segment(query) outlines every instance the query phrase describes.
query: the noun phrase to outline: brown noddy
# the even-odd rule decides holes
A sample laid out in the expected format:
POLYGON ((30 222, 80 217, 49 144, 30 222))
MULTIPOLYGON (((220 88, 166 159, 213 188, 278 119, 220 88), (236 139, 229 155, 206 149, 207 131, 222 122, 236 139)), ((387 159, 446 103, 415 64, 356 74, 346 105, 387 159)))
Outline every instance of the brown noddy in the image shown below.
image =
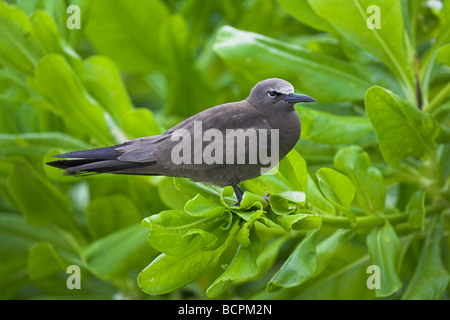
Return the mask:
POLYGON ((287 81, 275 78, 270 78, 257 83, 245 100, 219 105, 205 110, 185 120, 160 135, 130 140, 118 145, 55 155, 55 157, 73 159, 48 162, 48 165, 66 170, 64 175, 80 176, 103 173, 139 175, 160 175, 186 178, 219 186, 233 186, 239 205, 244 194, 238 186, 240 182, 254 178, 273 167, 293 149, 300 137, 301 125, 299 116, 293 105, 300 102, 314 102, 314 98, 304 95, 295 94, 293 86, 287 81))

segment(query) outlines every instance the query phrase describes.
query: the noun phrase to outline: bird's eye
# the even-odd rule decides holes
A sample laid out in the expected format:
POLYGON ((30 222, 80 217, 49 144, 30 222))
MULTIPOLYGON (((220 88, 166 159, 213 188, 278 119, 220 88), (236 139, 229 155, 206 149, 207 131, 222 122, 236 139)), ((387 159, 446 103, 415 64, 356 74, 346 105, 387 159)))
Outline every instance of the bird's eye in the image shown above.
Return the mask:
POLYGON ((273 98, 277 96, 277 92, 275 91, 269 91, 267 92, 269 97, 273 98))

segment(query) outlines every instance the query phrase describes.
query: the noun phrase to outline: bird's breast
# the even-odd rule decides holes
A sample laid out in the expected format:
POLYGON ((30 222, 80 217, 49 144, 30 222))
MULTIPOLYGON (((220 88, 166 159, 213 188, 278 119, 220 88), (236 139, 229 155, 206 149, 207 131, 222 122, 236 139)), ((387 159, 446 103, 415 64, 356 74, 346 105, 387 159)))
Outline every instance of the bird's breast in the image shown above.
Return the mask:
POLYGON ((279 150, 280 160, 284 157, 294 148, 300 137, 301 131, 301 122, 298 113, 294 110, 293 112, 289 112, 286 116, 279 119, 274 119, 271 124, 273 129, 279 129, 279 150))

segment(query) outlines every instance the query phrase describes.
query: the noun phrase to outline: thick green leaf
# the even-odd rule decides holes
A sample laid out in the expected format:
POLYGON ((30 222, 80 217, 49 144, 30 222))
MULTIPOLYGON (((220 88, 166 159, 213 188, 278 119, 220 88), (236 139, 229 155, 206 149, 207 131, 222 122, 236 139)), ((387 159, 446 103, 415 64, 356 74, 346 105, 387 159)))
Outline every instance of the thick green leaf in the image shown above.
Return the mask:
POLYGON ((37 172, 23 164, 17 163, 10 174, 8 184, 8 189, 9 193, 14 200, 19 209, 24 215, 28 223, 36 225, 45 225, 50 223, 54 223, 63 227, 71 229, 75 227, 75 218, 71 210, 67 195, 57 188, 37 172))
POLYGON ((345 208, 349 209, 352 202, 355 196, 355 188, 352 182, 348 177, 337 171, 329 168, 321 168, 316 173, 319 183, 319 185, 322 191, 327 198, 329 200, 340 208, 345 208))
MULTIPOLYGON (((234 189, 230 186, 226 186, 222 191, 221 195, 220 200, 223 206, 241 215, 250 210, 261 210, 268 206, 266 200, 262 197, 253 193, 246 191, 244 193, 241 202, 239 206, 235 206, 234 197, 234 189)), ((246 220, 249 218, 242 217, 246 220)))
POLYGON ((269 196, 269 200, 271 208, 276 214, 281 215, 286 215, 290 214, 294 212, 299 212, 300 209, 305 208, 305 204, 306 200, 305 194, 302 192, 287 191, 282 193, 276 194, 272 194, 269 196))
POLYGON ((225 215, 217 215, 210 217, 190 215, 182 211, 174 210, 167 210, 151 216, 147 218, 142 222, 150 228, 148 239, 149 244, 159 251, 172 256, 183 256, 190 255, 199 250, 211 250, 216 248, 220 243, 218 242, 220 234, 229 223, 228 220, 229 216, 225 215))
POLYGON ((273 292, 283 288, 287 288, 299 286, 314 275, 317 266, 316 247, 315 242, 318 235, 318 230, 315 230, 308 233, 307 235, 294 250, 276 274, 270 280, 266 288, 268 292, 273 292))
POLYGON ((33 87, 44 97, 52 103, 55 112, 62 117, 66 125, 76 131, 86 136, 92 137, 100 144, 110 145, 114 143, 106 123, 103 111, 100 105, 94 100, 89 95, 72 69, 62 55, 56 54, 48 54, 41 59, 36 67, 33 87))
POLYGON ((0 154, 8 156, 15 155, 31 155, 35 154, 41 157, 51 149, 57 148, 68 151, 86 149, 90 147, 87 143, 61 132, 29 132, 31 133, 9 134, 0 134, 0 154))
POLYGON ((62 38, 58 29, 58 27, 48 12, 41 10, 36 10, 30 18, 30 21, 35 33, 35 34, 39 41, 41 46, 44 53, 57 53, 65 55, 68 60, 76 64, 80 59, 79 55, 68 45, 65 42, 62 38))
POLYGON ((441 246, 441 242, 444 236, 444 216, 443 214, 439 217, 434 217, 428 227, 427 235, 423 245, 419 260, 412 277, 402 296, 402 300, 432 300, 441 299, 447 288, 450 279, 450 275, 445 266, 442 259, 441 246))
POLYGON ((297 107, 302 123, 302 139, 307 139, 314 142, 332 144, 345 144, 354 142, 366 136, 372 131, 372 127, 367 117, 353 116, 339 116, 328 113, 306 108, 307 107, 297 107))
POLYGON ((382 1, 375 2, 371 0, 356 0, 352 1, 342 0, 308 0, 309 5, 311 6, 314 12, 334 28, 341 36, 361 49, 368 51, 386 64, 399 78, 405 87, 405 94, 410 100, 415 99, 414 85, 413 58, 414 53, 407 44, 408 39, 404 28, 401 1, 382 1), (376 18, 375 13, 367 13, 367 9, 374 4, 379 8, 380 29, 368 27, 372 18, 376 18))
POLYGON ((307 169, 306 162, 300 154, 293 148, 286 157, 281 160, 279 164, 279 171, 286 179, 290 183, 293 190, 306 192, 307 188, 307 169))
POLYGON ((83 83, 96 100, 106 109, 117 123, 121 124, 122 117, 124 114, 133 110, 133 106, 129 96, 120 77, 119 71, 112 60, 104 56, 93 56, 83 61, 84 70, 83 77, 83 83))
POLYGON ((35 66, 40 58, 43 54, 43 51, 39 43, 38 39, 26 14, 19 9, 2 1, 0 3, 0 55, 2 58, 2 64, 4 63, 20 71, 28 74, 32 74, 35 66))
POLYGON ((221 245, 215 249, 206 251, 202 250, 198 250, 192 254, 184 257, 172 256, 161 254, 138 275, 138 286, 145 292, 152 295, 167 293, 179 288, 196 279, 208 273, 216 267, 223 252, 227 248, 239 229, 238 223, 236 221, 229 230, 224 230, 220 233, 220 237, 219 241, 221 245))
POLYGON ((154 70, 161 60, 161 53, 158 49, 158 31, 161 24, 168 15, 168 9, 161 1, 121 0, 115 1, 113 6, 109 0, 100 0, 92 2, 87 12, 86 23, 84 30, 86 35, 90 41, 100 53, 107 55, 113 59, 121 69, 136 73, 146 73, 154 70))
POLYGON ((148 231, 139 224, 136 224, 108 235, 93 242, 83 251, 82 256, 90 271, 100 278, 107 280, 113 280, 122 278, 128 275, 130 271, 136 270, 144 267, 147 261, 153 258, 158 253, 148 245, 146 239, 148 231))
POLYGON ((352 181, 355 187, 356 193, 356 200, 361 207, 369 211, 379 213, 383 213, 385 204, 385 189, 383 176, 379 170, 371 165, 370 159, 367 153, 359 146, 352 146, 343 148, 337 152, 334 158, 334 167, 338 170, 346 174, 352 181))
POLYGON ((334 206, 328 201, 326 197, 322 194, 313 178, 312 178, 308 172, 307 185, 307 200, 312 206, 314 211, 320 214, 325 214, 334 215, 336 214, 334 206))
POLYGON ((314 276, 316 276, 323 272, 338 250, 343 244, 351 239, 355 234, 354 230, 338 229, 331 235, 316 245, 317 265, 314 276))
POLYGON ((402 283, 398 274, 397 271, 401 249, 399 240, 392 226, 387 222, 383 227, 377 228, 372 230, 367 237, 367 247, 372 260, 372 263, 380 268, 380 288, 375 288, 375 293, 377 297, 384 297, 392 295, 395 292, 401 289, 402 283))
POLYGON ((136 108, 122 114, 121 121, 123 130, 130 139, 161 134, 163 130, 154 117, 152 111, 146 108, 136 108))
POLYGON ((221 204, 221 200, 222 189, 218 187, 211 186, 203 183, 191 181, 191 180, 183 178, 173 178, 173 182, 175 186, 175 188, 185 195, 190 199, 194 198, 197 194, 201 195, 212 203, 221 204))
POLYGON ((359 100, 370 85, 368 81, 350 64, 344 61, 314 52, 297 45, 293 45, 257 34, 243 31, 227 26, 219 30, 216 43, 214 47, 215 52, 235 70, 244 74, 252 85, 262 79, 272 77, 279 77, 290 81, 299 90, 306 92, 320 102, 332 102, 350 100, 359 100))
POLYGON ((445 64, 450 67, 450 43, 444 45, 438 50, 437 55, 437 62, 440 62, 445 64))
POLYGON ((250 280, 258 280, 270 270, 275 262, 280 252, 281 247, 288 239, 289 235, 284 235, 279 237, 275 237, 270 240, 270 242, 265 245, 257 259, 258 273, 250 280))
POLYGON ((408 213, 408 221, 413 227, 418 228, 424 228, 424 221, 426 212, 425 209, 425 204, 424 206, 426 192, 423 190, 418 190, 413 194, 408 202, 406 209, 408 213))
POLYGON ((106 197, 99 197, 92 200, 86 209, 85 214, 87 225, 89 232, 94 239, 97 239, 119 230, 136 224, 140 222, 142 218, 141 214, 129 197, 121 194, 113 194, 106 197))
POLYGON ((165 53, 161 56, 164 68, 162 70, 168 80, 167 85, 168 95, 165 110, 166 113, 188 117, 214 105, 215 99, 215 94, 196 66, 191 45, 191 37, 187 22, 182 15, 170 15, 162 24, 159 31, 158 50, 165 53))
POLYGON ((319 30, 328 32, 333 33, 334 29, 332 25, 328 23, 328 19, 323 19, 316 14, 311 5, 308 1, 286 0, 277 0, 278 2, 287 12, 298 20, 314 28, 319 30))
POLYGON ((381 87, 371 87, 366 94, 365 102, 367 113, 376 133, 378 139, 381 152, 387 163, 398 168, 400 161, 407 156, 423 157, 433 147, 433 143, 437 128, 433 119, 426 113, 418 109, 405 100, 393 93, 381 87))
POLYGON ((322 223, 322 219, 320 215, 316 214, 309 214, 300 213, 296 214, 281 215, 273 214, 268 215, 271 220, 280 226, 287 231, 296 230, 314 230, 319 228, 322 223))
POLYGON ((29 275, 32 280, 37 280, 48 277, 48 276, 61 271, 65 271, 69 263, 62 258, 51 243, 44 241, 35 243, 30 249, 28 260, 28 269, 29 275))
POLYGON ((258 267, 257 260, 262 248, 262 244, 254 231, 250 232, 251 246, 247 247, 239 246, 235 255, 227 267, 223 274, 218 277, 207 289, 206 293, 209 298, 214 298, 226 291, 227 288, 234 282, 241 282, 251 278, 257 274, 259 269, 258 267))
POLYGON ((265 219, 264 211, 262 210, 256 210, 251 213, 249 218, 245 217, 246 221, 242 226, 239 231, 236 238, 239 244, 246 248, 250 246, 251 245, 253 245, 251 237, 251 232, 253 229, 254 222, 258 220, 259 219, 261 219, 264 224, 269 227, 270 227, 274 226, 269 222, 270 220, 266 218, 265 219))
POLYGON ((185 212, 191 215, 201 217, 214 217, 219 215, 227 209, 223 206, 219 206, 205 198, 201 194, 197 194, 195 197, 187 202, 184 208, 185 212))

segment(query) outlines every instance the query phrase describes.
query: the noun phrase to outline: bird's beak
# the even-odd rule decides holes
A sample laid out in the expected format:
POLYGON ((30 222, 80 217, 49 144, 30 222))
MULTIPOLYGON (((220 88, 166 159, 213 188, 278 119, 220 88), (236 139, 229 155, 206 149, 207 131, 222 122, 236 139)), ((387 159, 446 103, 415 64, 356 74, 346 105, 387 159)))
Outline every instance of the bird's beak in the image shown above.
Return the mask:
POLYGON ((292 103, 307 102, 315 102, 315 99, 306 95, 301 95, 293 93, 292 93, 288 95, 283 99, 288 103, 292 103))

